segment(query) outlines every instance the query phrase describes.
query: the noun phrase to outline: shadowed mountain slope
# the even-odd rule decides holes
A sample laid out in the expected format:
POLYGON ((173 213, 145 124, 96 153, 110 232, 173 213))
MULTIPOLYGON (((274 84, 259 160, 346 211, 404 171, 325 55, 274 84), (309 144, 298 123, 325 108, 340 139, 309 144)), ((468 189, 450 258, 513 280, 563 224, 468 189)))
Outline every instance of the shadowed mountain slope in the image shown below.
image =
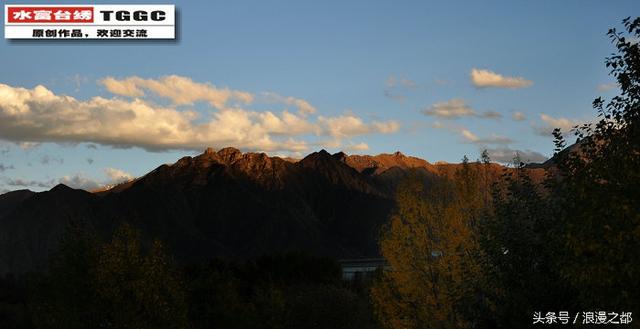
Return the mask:
MULTIPOLYGON (((145 240, 160 238, 178 262, 187 263, 217 257, 236 260, 291 251, 304 251, 315 255, 339 258, 378 257, 377 241, 380 229, 386 222, 394 205, 393 196, 397 183, 410 175, 418 175, 428 182, 438 177, 451 175, 459 165, 431 164, 427 161, 399 153, 370 156, 349 156, 341 152, 332 155, 322 150, 297 161, 268 156, 262 153, 243 153, 232 147, 216 151, 209 149, 196 157, 184 157, 170 165, 162 165, 144 176, 106 191, 91 193, 59 185, 47 192, 13 191, 0 196, 0 273, 22 273, 45 268, 49 257, 69 225, 81 225, 95 232, 98 237, 107 238, 122 222, 128 222, 141 231, 145 240)), ((492 164, 497 176, 504 167, 492 164)))

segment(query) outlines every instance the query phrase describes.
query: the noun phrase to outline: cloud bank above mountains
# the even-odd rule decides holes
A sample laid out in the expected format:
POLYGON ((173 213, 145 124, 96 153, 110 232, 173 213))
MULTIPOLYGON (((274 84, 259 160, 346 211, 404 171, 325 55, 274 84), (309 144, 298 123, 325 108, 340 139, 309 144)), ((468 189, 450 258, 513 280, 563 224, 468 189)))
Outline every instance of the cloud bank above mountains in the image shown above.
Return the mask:
POLYGON ((256 96, 249 92, 217 87, 209 83, 196 82, 187 77, 173 75, 154 79, 144 79, 136 76, 119 79, 108 77, 99 81, 113 96, 108 98, 96 96, 83 101, 70 96, 56 94, 44 86, 39 85, 31 89, 0 84, 0 138, 17 143, 30 142, 78 143, 87 142, 116 147, 139 147, 152 151, 183 149, 201 150, 207 146, 220 147, 231 145, 247 150, 278 152, 301 152, 326 143, 342 145, 343 141, 353 145, 351 138, 362 135, 395 133, 401 125, 396 121, 367 121, 353 114, 348 113, 336 116, 323 116, 307 101, 299 98, 282 96, 269 92, 256 96), (270 105, 279 104, 282 111, 256 110, 250 108, 258 99, 270 105), (204 103, 208 106, 205 112, 194 109, 195 103, 204 103), (161 105, 157 100, 169 100, 169 105, 161 105))

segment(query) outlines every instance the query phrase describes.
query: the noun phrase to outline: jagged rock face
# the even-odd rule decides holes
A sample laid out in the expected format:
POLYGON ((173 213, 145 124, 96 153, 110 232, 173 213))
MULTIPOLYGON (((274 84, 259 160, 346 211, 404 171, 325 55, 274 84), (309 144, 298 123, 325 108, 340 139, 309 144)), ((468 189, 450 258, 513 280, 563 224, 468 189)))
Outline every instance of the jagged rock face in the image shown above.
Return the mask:
POLYGON ((235 148, 230 147, 228 148, 224 148, 219 151, 216 153, 219 158, 224 162, 228 164, 235 162, 236 160, 242 156, 242 152, 239 150, 235 148))
POLYGON ((312 153, 297 163, 296 165, 305 169, 312 175, 319 175, 323 177, 333 184, 339 186, 347 186, 352 189, 371 194, 380 195, 384 194, 375 186, 374 182, 351 167, 344 162, 344 153, 339 153, 335 155, 331 155, 325 150, 320 151, 312 153))
POLYGON ((362 155, 353 155, 346 157, 346 163, 360 172, 372 175, 378 175, 391 168, 398 167, 403 169, 416 168, 423 168, 430 172, 436 172, 435 167, 425 160, 414 157, 406 156, 400 152, 396 152, 392 154, 380 154, 376 156, 362 155))

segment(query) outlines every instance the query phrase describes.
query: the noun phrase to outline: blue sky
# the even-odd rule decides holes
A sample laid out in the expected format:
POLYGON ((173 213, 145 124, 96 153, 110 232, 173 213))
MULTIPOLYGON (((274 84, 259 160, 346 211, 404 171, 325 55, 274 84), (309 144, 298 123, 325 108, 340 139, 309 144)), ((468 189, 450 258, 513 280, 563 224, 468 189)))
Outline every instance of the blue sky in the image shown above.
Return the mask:
POLYGON ((400 151, 432 161, 458 161, 465 153, 474 159, 486 147, 497 160, 508 158, 516 151, 535 162, 551 155, 554 146, 548 132, 554 126, 566 127, 593 119, 591 103, 596 96, 614 96, 616 91, 603 61, 614 50, 605 33, 612 27, 619 27, 622 19, 639 13, 639 1, 175 1, 179 13, 178 40, 157 42, 107 42, 1 41, 0 52, 4 63, 0 70, 0 146, 0 191, 20 189, 45 190, 60 182, 86 188, 142 175, 163 163, 171 163, 185 155, 195 155, 207 146, 235 146, 248 151, 264 151, 276 155, 302 156, 317 149, 372 154, 400 151), (16 116, 17 101, 33 118, 16 116))

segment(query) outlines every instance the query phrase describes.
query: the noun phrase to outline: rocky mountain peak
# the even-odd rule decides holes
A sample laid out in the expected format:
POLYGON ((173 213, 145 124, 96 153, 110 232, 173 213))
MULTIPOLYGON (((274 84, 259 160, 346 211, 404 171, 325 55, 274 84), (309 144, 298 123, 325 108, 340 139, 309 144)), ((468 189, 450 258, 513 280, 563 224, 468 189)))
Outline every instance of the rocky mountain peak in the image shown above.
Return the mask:
POLYGON ((336 162, 337 159, 328 152, 323 149, 319 151, 311 153, 298 162, 304 166, 315 166, 319 164, 322 164, 336 162))
POLYGON ((49 191, 67 191, 74 190, 68 186, 64 184, 60 183, 61 184, 58 184, 49 191))
POLYGON ((232 163, 239 159, 239 158, 243 156, 241 151, 235 148, 231 147, 225 147, 227 148, 220 149, 217 153, 218 157, 222 159, 225 163, 232 163))
POLYGON ((342 152, 340 152, 333 154, 333 157, 337 159, 342 162, 346 162, 348 155, 341 151, 342 152))

